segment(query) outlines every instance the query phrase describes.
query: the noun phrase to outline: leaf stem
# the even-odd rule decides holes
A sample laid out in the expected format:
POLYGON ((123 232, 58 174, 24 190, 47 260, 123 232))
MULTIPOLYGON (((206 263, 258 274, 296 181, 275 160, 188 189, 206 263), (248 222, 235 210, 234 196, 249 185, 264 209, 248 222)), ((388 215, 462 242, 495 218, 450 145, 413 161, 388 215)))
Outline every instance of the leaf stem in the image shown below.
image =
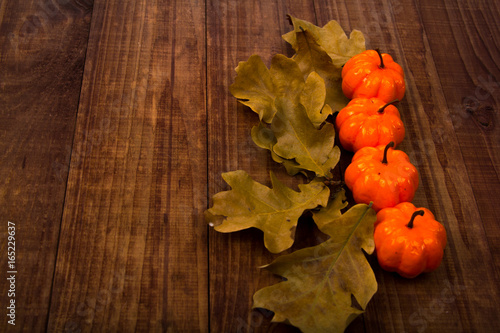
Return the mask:
POLYGON ((324 182, 325 185, 328 186, 335 186, 333 187, 344 186, 345 184, 345 182, 341 180, 335 180, 325 179, 324 182))
POLYGON ((417 216, 422 216, 424 215, 424 211, 422 210, 417 210, 419 211, 415 211, 412 215, 409 222, 406 226, 411 229, 413 228, 414 220, 417 216))
POLYGON ((389 102, 381 107, 377 112, 381 114, 382 113, 384 112, 385 108, 389 106, 390 105, 394 105, 398 103, 399 101, 400 100, 396 99, 394 100, 390 102, 389 102))
POLYGON ((330 198, 331 198, 335 197, 336 193, 337 193, 342 190, 345 186, 345 182, 341 180, 334 180, 326 179, 323 183, 329 188, 330 192, 330 198))
POLYGON ((391 142, 387 144, 384 150, 383 158, 382 160, 382 164, 386 164, 388 163, 387 156, 387 155, 389 148, 393 148, 395 144, 394 141, 391 141, 391 142))

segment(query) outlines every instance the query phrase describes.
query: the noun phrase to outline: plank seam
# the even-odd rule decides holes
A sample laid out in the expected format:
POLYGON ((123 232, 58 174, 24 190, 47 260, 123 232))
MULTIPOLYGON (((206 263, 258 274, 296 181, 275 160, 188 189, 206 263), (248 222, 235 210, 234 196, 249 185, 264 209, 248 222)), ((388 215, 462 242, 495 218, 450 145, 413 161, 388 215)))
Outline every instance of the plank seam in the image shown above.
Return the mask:
POLYGON ((76 112, 73 129, 73 138, 71 142, 70 154, 67 167, 67 175, 62 205, 62 210, 59 223, 59 230, 57 238, 57 243, 52 275, 52 283, 50 287, 49 294, 50 295, 48 303, 46 319, 46 332, 49 332, 50 316, 52 311, 54 286, 55 286, 55 280, 59 255, 59 251, 61 240, 62 226, 66 208, 66 204, 68 185, 70 177, 70 172, 71 168, 73 151, 79 114, 83 88, 83 83, 85 75, 85 71, 89 50, 90 36, 92 29, 92 22, 94 22, 94 15, 95 15, 93 3, 89 9, 90 13, 90 20, 88 24, 88 31, 85 54, 83 61, 83 68, 80 83, 80 92, 77 103, 76 112))

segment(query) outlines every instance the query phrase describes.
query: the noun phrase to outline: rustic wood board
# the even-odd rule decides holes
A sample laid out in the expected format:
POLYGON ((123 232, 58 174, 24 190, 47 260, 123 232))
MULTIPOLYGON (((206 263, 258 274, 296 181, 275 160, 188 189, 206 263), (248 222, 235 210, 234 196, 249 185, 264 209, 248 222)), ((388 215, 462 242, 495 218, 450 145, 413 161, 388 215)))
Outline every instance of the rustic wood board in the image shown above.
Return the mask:
MULTIPOLYGON (((419 170, 421 183, 413 203, 430 208, 447 229, 448 243, 442 265, 437 271, 409 280, 381 270, 373 257, 369 258, 380 286, 364 314, 351 323, 348 332, 498 332, 500 269, 500 205, 496 204, 500 183, 500 130, 497 125, 500 87, 500 7, 497 2, 464 0, 288 1, 187 0, 183 1, 50 0, 40 2, 6 0, 0 3, 0 216, 2 225, 17 221, 18 305, 16 328, 1 320, 0 331, 102 332, 296 332, 290 325, 271 323, 272 313, 252 308, 252 295, 261 288, 281 280, 258 267, 277 257, 264 250, 261 231, 251 230, 222 235, 207 226, 203 214, 215 193, 228 189, 219 174, 243 168, 260 182, 269 185, 269 170, 292 187, 304 179, 291 177, 251 140, 250 130, 259 118, 228 93, 238 63, 258 53, 267 65, 277 52, 291 56, 294 52, 280 37, 291 29, 286 15, 290 14, 321 26, 335 18, 347 32, 357 29, 365 34, 368 48, 380 47, 404 67, 408 93, 398 106, 408 131, 402 146, 419 170)), ((312 223, 301 219, 297 233, 301 237, 292 251, 322 238, 312 223)), ((339 178, 353 155, 344 151, 336 173, 339 178)), ((1 305, 6 304, 7 279, 0 279, 1 305)), ((7 227, 0 229, 2 251, 7 252, 7 227)), ((4 254, 0 259, 2 269, 8 265, 4 254)))
POLYGON ((206 206, 206 173, 205 38, 203 3, 143 1, 94 1, 93 14, 64 211, 48 327, 48 331, 140 331, 145 332, 176 331, 208 331, 208 298, 207 227, 202 214, 206 206))
POLYGON ((2 313, 0 331, 5 332, 8 328, 14 331, 41 332, 46 328, 54 273, 70 158, 90 24, 91 8, 84 4, 67 3, 56 6, 35 1, 1 1, 0 6, 0 191, 1 247, 0 265, 2 272, 0 282, 2 313), (7 267, 7 226, 9 220, 15 224, 16 256, 15 270, 15 298, 8 297, 8 292, 11 288, 6 275, 7 267), (11 298, 16 301, 16 327, 9 325, 6 308, 11 298))

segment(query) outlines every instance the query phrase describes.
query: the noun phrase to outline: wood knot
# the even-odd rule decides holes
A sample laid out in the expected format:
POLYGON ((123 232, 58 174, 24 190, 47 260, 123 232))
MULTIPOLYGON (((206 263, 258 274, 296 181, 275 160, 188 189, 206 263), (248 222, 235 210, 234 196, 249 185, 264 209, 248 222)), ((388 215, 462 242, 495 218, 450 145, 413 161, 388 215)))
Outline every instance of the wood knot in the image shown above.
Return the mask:
POLYGON ((490 130, 494 129, 494 122, 496 111, 492 105, 486 101, 482 101, 474 98, 467 97, 463 99, 463 104, 466 117, 472 119, 473 122, 483 130, 490 130))
POLYGON ((485 105, 481 103, 475 107, 466 107, 466 112, 471 115, 472 120, 482 129, 491 130, 494 128, 494 121, 495 109, 490 105, 485 105))

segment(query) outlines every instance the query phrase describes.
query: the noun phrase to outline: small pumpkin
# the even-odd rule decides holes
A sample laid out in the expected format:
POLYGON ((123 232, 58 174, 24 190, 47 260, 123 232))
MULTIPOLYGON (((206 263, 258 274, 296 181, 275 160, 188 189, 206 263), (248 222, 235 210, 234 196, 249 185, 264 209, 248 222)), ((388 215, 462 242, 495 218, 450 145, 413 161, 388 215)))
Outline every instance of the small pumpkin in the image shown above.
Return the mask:
POLYGON ((415 166, 411 163, 407 154, 400 150, 393 149, 395 142, 391 142, 385 146, 381 145, 376 147, 366 147, 362 148, 355 153, 350 164, 346 169, 345 174, 345 182, 347 187, 351 190, 354 200, 358 203, 367 203, 373 202, 372 208, 376 211, 389 207, 392 207, 402 202, 410 202, 413 198, 419 183, 418 172, 415 166))
POLYGON ((417 208, 409 202, 403 202, 391 208, 382 209, 378 212, 375 224, 374 239, 378 262, 383 269, 392 272, 396 272, 405 278, 413 278, 424 272, 432 272, 440 266, 447 241, 446 231, 443 225, 437 221, 431 211, 425 208, 417 208))
POLYGON ((344 149, 355 152, 361 148, 369 146, 374 147, 381 145, 385 145, 394 140, 396 146, 402 142, 405 136, 405 128, 400 116, 398 109, 393 105, 398 100, 387 103, 377 98, 355 98, 348 103, 338 114, 336 118, 336 125, 339 136, 340 143, 344 149))
POLYGON ((405 92, 404 72, 400 65, 396 63, 390 55, 376 50, 367 50, 349 59, 343 67, 342 72, 342 89, 345 96, 350 99, 361 97, 371 98, 376 97, 386 102, 403 99, 405 92))

